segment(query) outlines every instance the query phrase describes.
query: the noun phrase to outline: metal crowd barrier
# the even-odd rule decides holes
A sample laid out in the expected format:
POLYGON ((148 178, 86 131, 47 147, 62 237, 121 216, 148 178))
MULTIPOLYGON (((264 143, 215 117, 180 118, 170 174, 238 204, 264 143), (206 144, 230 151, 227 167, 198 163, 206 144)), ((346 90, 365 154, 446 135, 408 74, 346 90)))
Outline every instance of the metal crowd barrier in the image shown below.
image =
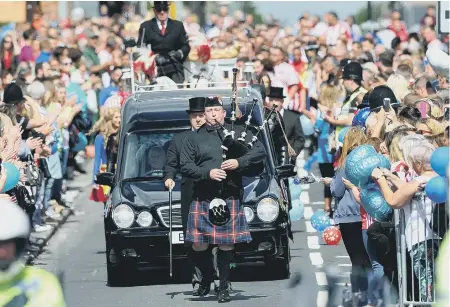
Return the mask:
MULTIPOLYGON (((442 239, 449 228, 448 214, 445 204, 434 204, 426 206, 415 206, 420 202, 415 202, 415 204, 398 210, 394 210, 395 231, 397 252, 399 303, 399 307, 408 306, 432 306, 436 300, 436 259, 442 239), (409 213, 409 221, 406 219, 409 213)), ((441 272, 440 273, 447 274, 447 272, 441 272)))

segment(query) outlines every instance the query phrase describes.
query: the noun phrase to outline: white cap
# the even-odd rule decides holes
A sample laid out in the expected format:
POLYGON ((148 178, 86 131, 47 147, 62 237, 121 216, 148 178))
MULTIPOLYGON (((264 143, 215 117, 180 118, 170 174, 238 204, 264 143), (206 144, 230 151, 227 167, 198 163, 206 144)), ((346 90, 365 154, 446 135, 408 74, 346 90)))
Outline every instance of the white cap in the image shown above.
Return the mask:
POLYGON ((27 239, 30 233, 30 221, 26 213, 16 204, 10 200, 4 199, 0 199, 0 241, 5 241, 18 238, 22 238, 27 239))
POLYGON ((33 81, 29 86, 28 84, 26 91, 28 95, 29 96, 33 99, 38 100, 42 98, 45 94, 46 91, 44 86, 42 82, 38 81, 33 81))
POLYGON ((446 77, 449 81, 450 79, 450 58, 449 54, 446 53, 438 48, 432 47, 427 49, 426 56, 429 62, 435 73, 441 76, 446 77))
POLYGON ((122 97, 118 95, 112 95, 106 100, 103 106, 105 108, 121 108, 122 97))

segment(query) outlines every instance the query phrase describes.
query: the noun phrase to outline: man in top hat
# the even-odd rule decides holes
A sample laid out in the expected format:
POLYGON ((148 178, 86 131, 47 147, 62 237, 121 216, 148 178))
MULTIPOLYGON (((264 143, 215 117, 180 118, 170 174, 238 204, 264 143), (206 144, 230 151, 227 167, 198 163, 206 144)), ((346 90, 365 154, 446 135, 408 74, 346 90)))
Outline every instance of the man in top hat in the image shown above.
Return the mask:
POLYGON ((154 1, 153 9, 155 18, 142 23, 139 30, 138 46, 143 47, 150 45, 153 53, 157 54, 155 59, 158 70, 158 76, 166 76, 173 80, 176 84, 182 84, 184 81, 184 76, 183 63, 188 56, 190 51, 190 47, 187 34, 182 22, 168 18, 169 6, 169 1, 154 1))
MULTIPOLYGON (((192 243, 195 264, 200 269, 203 277, 199 289, 200 297, 209 294, 212 278, 211 253, 208 248, 210 244, 218 245, 218 251, 217 258, 220 282, 218 297, 219 302, 230 302, 228 287, 230 268, 235 244, 248 242, 252 240, 241 202, 243 195, 243 176, 263 171, 263 163, 266 153, 260 142, 256 142, 244 155, 236 158, 223 160, 223 151, 222 147, 225 137, 221 127, 230 129, 230 125, 224 123, 226 113, 220 99, 216 97, 207 97, 205 104, 205 124, 196 131, 189 134, 183 144, 180 158, 181 172, 184 177, 189 178, 194 182, 193 195, 193 200, 190 207, 185 241, 192 243)), ((241 135, 244 127, 235 125, 235 135, 241 135)), ((246 143, 251 141, 251 132, 246 136, 246 143)))
MULTIPOLYGON (((284 97, 283 88, 279 87, 270 87, 265 104, 266 109, 269 110, 274 106, 276 106, 276 112, 271 120, 273 125, 269 126, 273 135, 274 145, 276 149, 280 149, 284 146, 289 146, 286 143, 284 133, 293 151, 286 150, 288 156, 285 162, 291 161, 295 161, 298 155, 303 148, 305 143, 305 138, 301 124, 297 113, 283 108, 284 97), (279 120, 276 118, 279 117, 279 120)), ((281 150, 279 153, 281 159, 281 150)))
MULTIPOLYGON (((191 125, 191 129, 180 133, 174 136, 170 145, 167 151, 166 160, 164 168, 164 184, 167 189, 173 189, 175 185, 175 176, 180 173, 180 154, 183 142, 191 131, 197 131, 205 122, 205 115, 204 113, 205 97, 195 97, 190 99, 189 100, 189 108, 187 111, 191 125)), ((193 183, 191 179, 183 177, 181 184, 181 209, 182 223, 185 237, 190 204, 192 200, 193 187, 193 183)), ((192 284, 194 289, 193 294, 194 296, 198 296, 198 287, 201 280, 201 273, 198 268, 194 266, 192 273, 192 284)), ((188 256, 192 259, 192 249, 188 248, 188 256)))

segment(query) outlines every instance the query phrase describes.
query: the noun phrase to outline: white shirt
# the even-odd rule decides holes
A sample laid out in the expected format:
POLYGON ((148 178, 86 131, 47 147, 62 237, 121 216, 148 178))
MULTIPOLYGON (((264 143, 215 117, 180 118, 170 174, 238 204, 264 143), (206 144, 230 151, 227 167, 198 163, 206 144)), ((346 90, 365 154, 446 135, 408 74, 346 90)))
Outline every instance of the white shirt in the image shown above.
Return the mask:
MULTIPOLYGON (((106 50, 102 50, 98 55, 101 66, 102 65, 113 60, 112 55, 106 50)), ((111 80, 109 73, 105 72, 102 75, 102 83, 105 88, 110 86, 111 80)))
MULTIPOLYGON (((161 21, 157 19, 157 24, 159 29, 162 30, 162 25, 161 21)), ((168 18, 165 22, 164 20, 165 29, 167 29, 167 26, 168 18)))
MULTIPOLYGON (((420 192, 415 195, 403 209, 405 220, 405 234, 408 251, 411 251, 412 247, 417 244, 434 238, 438 238, 430 227, 430 224, 435 204, 425 195, 425 192, 420 192)), ((420 176, 415 178, 415 180, 423 180, 427 182, 432 178, 420 176)))

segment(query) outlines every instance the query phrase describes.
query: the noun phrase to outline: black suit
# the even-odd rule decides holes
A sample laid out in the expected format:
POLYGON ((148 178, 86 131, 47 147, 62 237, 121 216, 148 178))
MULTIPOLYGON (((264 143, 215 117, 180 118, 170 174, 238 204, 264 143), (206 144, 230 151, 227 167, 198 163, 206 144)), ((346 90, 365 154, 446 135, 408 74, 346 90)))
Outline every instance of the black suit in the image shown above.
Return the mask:
MULTIPOLYGON (((174 136, 166 154, 166 162, 164 168, 164 182, 168 179, 174 180, 175 176, 180 173, 180 154, 183 143, 187 136, 192 130, 187 130, 174 136)), ((183 177, 181 183, 181 213, 184 236, 186 236, 187 222, 190 208, 190 204, 193 198, 193 182, 191 179, 183 177)), ((200 283, 202 276, 200 271, 197 267, 193 266, 192 271, 192 286, 196 283, 200 283)), ((190 259, 192 256, 192 249, 188 248, 188 255, 190 259)))
MULTIPOLYGON (((298 155, 303 148, 305 143, 305 138, 302 127, 300 121, 298 113, 288 110, 284 110, 283 115, 279 114, 287 138, 289 143, 298 155)), ((286 146, 285 138, 284 138, 282 130, 274 114, 274 119, 275 124, 272 131, 273 139, 275 148, 277 152, 281 155, 281 147, 286 146)), ((295 161, 297 156, 290 159, 295 161)))
POLYGON ((183 63, 188 56, 190 51, 190 47, 187 34, 183 25, 180 21, 169 19, 165 22, 167 23, 164 36, 158 26, 156 18, 141 23, 137 45, 140 46, 142 40, 144 47, 151 43, 151 48, 154 53, 162 56, 165 58, 165 62, 158 66, 158 76, 166 76, 172 79, 176 83, 184 83, 184 78, 183 63), (183 58, 181 60, 177 61, 168 57, 169 51, 176 51, 181 50, 183 54, 183 58))

